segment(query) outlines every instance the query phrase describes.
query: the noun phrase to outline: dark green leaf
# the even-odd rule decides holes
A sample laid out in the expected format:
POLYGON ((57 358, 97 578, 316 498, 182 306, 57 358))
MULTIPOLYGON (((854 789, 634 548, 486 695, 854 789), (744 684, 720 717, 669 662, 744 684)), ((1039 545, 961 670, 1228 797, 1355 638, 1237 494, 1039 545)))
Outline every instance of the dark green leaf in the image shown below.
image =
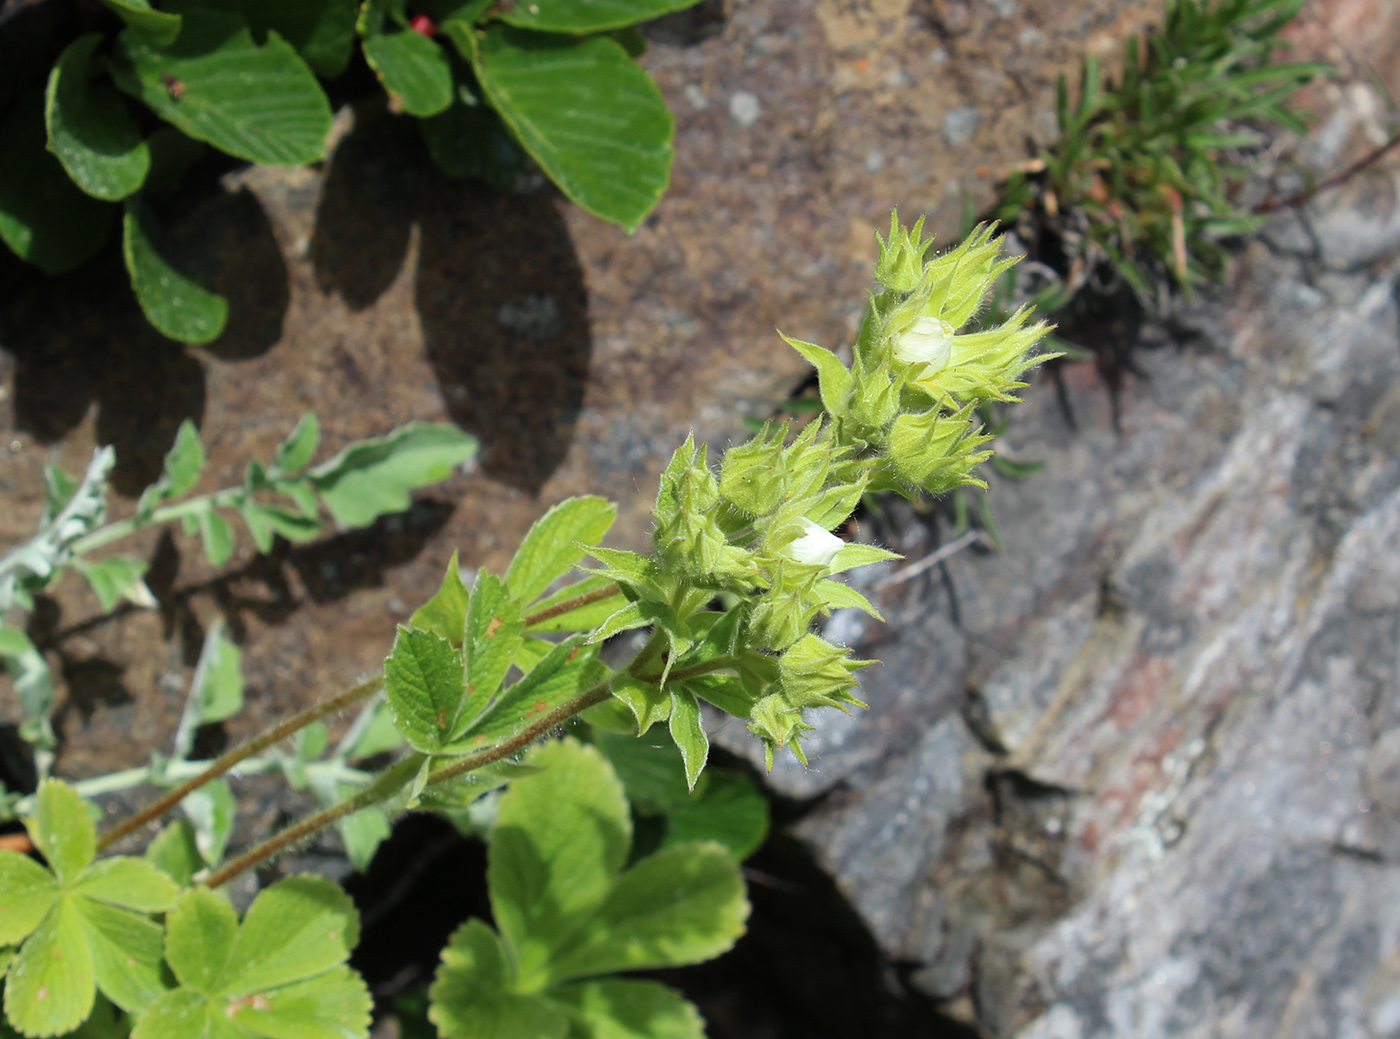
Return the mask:
POLYGON ((46 94, 46 119, 50 151, 56 155, 74 182, 90 195, 114 202, 139 190, 150 169, 151 155, 137 124, 119 96, 107 86, 91 83, 93 53, 103 40, 100 33, 90 33, 78 38, 65 49, 50 74, 46 94))
POLYGON ((651 20, 671 12, 694 6, 699 0, 538 0, 530 3, 517 3, 502 12, 501 21, 520 28, 575 34, 600 32, 651 20))
POLYGON ((450 107, 437 115, 419 121, 418 126, 433 159, 444 172, 453 177, 473 177, 504 192, 514 186, 525 157, 495 111, 483 103, 469 103, 461 97, 459 88, 450 107))
POLYGON ((392 97, 398 97, 404 111, 411 115, 422 117, 434 116, 446 110, 454 101, 453 77, 446 54, 436 42, 414 31, 408 30, 391 34, 371 36, 362 43, 366 59, 392 97))
POLYGON ((589 546, 601 540, 611 527, 616 515, 616 505, 595 495, 567 499, 555 505, 533 524, 516 553, 504 578, 513 598, 529 604, 541 595, 549 585, 572 570, 584 557, 589 546))
POLYGON ((147 0, 101 0, 105 5, 117 14, 132 32, 144 37, 152 47, 165 47, 174 41, 180 33, 182 18, 177 14, 153 10, 147 0))
POLYGON ((308 475, 337 523, 352 527, 367 526, 381 515, 401 511, 410 506, 408 491, 447 479, 457 465, 476 454, 477 439, 449 425, 413 422, 383 437, 351 444, 334 457, 310 470, 308 475))
POLYGON ((334 79, 344 71, 352 54, 357 14, 356 0, 200 0, 200 6, 217 9, 244 17, 258 38, 262 39, 269 30, 274 30, 295 49, 317 75, 326 79, 334 79))
POLYGON ((151 168, 143 188, 143 195, 147 197, 171 192, 179 188, 190 167, 205 155, 208 147, 201 141, 195 140, 171 126, 162 126, 154 131, 147 141, 151 157, 151 168))
POLYGON ((768 801, 752 782, 742 775, 718 769, 711 769, 706 772, 709 781, 704 790, 668 814, 663 847, 693 841, 715 841, 727 847, 736 860, 742 861, 760 847, 767 835, 769 824, 768 801))
POLYGON ((21 96, 0 128, 0 221, 0 238, 18 256, 51 276, 74 269, 95 255, 107 239, 118 208, 88 195, 75 186, 56 157, 47 151, 43 95, 36 89, 21 96))
POLYGON ((453 648, 449 640, 434 632, 414 629, 400 626, 392 652, 385 664, 385 688, 396 726, 411 746, 426 753, 438 751, 449 743, 458 725, 466 695, 464 666, 461 652, 453 648))
POLYGON ((172 268, 157 251, 152 241, 152 219, 148 209, 137 200, 129 200, 126 205, 123 221, 123 256, 134 292, 145 316, 158 331, 176 341, 199 345, 211 342, 222 333, 228 317, 228 303, 225 297, 210 291, 172 268))
POLYGON ((614 39, 598 36, 579 39, 499 27, 489 28, 478 46, 473 27, 451 20, 443 26, 473 64, 476 75, 493 106, 536 162, 573 201, 596 215, 634 231, 659 200, 668 183, 672 156, 673 120, 656 85, 614 39))
POLYGON ((515 735, 546 714, 601 684, 606 678, 609 669, 595 658, 596 651, 582 647, 582 637, 577 635, 556 646, 518 682, 506 688, 497 700, 467 728, 457 742, 460 747, 473 749, 496 745, 515 735))
POLYGON ((654 727, 641 736, 608 732, 594 732, 593 741, 606 755, 625 787, 628 798, 638 811, 653 814, 677 811, 692 801, 680 752, 664 727, 654 727))
POLYGON ((184 19, 178 39, 166 49, 159 51, 129 28, 118 37, 113 75, 119 88, 144 102, 164 119, 188 134, 239 158, 268 165, 296 166, 324 159, 332 115, 327 100, 313 74, 291 46, 275 32, 269 32, 265 43, 259 47, 242 17, 174 1, 168 6, 184 19))

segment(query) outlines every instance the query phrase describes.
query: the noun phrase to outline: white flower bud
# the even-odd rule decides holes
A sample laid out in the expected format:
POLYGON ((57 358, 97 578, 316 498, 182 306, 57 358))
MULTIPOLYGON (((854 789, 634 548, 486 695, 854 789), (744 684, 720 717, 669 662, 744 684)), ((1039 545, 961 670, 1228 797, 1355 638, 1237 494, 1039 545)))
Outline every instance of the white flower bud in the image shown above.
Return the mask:
POLYGON ((822 567, 826 567, 846 543, 840 538, 808 519, 804 518, 798 521, 804 533, 779 551, 780 554, 798 563, 822 567))
POLYGON ((917 318, 908 328, 893 339, 893 349, 895 357, 906 364, 926 364, 933 373, 942 370, 948 363, 952 351, 954 330, 949 323, 933 316, 924 315, 917 318))

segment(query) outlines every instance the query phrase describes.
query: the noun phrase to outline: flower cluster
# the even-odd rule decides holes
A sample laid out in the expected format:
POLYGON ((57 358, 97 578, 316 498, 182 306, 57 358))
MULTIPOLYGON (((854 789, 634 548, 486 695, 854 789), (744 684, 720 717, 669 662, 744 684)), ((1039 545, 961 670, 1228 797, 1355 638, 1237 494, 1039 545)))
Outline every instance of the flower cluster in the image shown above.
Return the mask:
POLYGON ((1022 373, 1042 359, 1030 353, 1048 327, 1024 308, 998 327, 963 333, 998 277, 1014 265, 989 227, 981 227, 954 249, 930 259, 921 221, 906 230, 895 215, 876 268, 877 283, 848 368, 833 351, 783 337, 816 368, 826 416, 795 433, 788 423, 770 424, 752 439, 725 452, 716 475, 705 450, 688 437, 664 471, 655 506, 652 556, 596 548, 602 574, 620 585, 628 600, 595 634, 595 641, 633 628, 654 628, 652 643, 613 688, 644 728, 668 717, 684 751, 676 717, 683 716, 693 745, 697 697, 745 719, 771 757, 783 745, 804 761, 800 742, 809 708, 857 705, 855 672, 867 664, 809 631, 816 616, 852 606, 879 617, 871 603, 833 575, 894 555, 870 546, 846 543, 835 534, 867 491, 893 491, 910 498, 980 483, 975 468, 991 454, 974 414, 979 401, 1014 401, 1022 373), (720 596, 729 596, 724 612, 710 606, 720 596))

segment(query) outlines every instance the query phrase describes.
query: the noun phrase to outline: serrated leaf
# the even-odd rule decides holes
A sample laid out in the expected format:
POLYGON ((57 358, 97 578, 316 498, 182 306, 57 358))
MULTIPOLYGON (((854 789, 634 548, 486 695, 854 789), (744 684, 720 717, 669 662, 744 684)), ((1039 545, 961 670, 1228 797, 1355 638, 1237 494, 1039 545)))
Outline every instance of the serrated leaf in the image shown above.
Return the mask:
POLYGON ((153 608, 158 605, 142 578, 148 566, 144 561, 129 556, 117 555, 98 561, 79 559, 75 561, 75 566, 86 580, 99 602, 104 613, 112 610, 118 602, 124 600, 143 608, 153 608))
POLYGON ((88 33, 67 46, 52 69, 46 90, 45 111, 49 150, 56 155, 75 184, 90 195, 110 201, 123 199, 140 188, 150 169, 151 155, 135 120, 118 95, 107 86, 91 83, 93 53, 103 40, 101 33, 88 33))
POLYGON ((181 803, 182 812, 194 828, 196 846, 207 864, 214 867, 221 861, 235 821, 236 803, 226 780, 221 778, 210 782, 187 795, 181 803))
POLYGON ((147 847, 145 857, 153 865, 168 875, 179 887, 188 887, 192 882, 194 875, 206 866, 198 850, 193 826, 185 819, 180 819, 165 827, 147 847))
POLYGON ((580 34, 612 30, 657 18, 665 14, 694 6, 699 0, 541 0, 527 4, 516 4, 500 13, 501 20, 516 27, 554 32, 580 34))
POLYGON ((20 949, 7 976, 5 990, 5 1011, 10 1024, 24 1034, 36 1037, 57 1036, 73 1031, 90 1013, 96 993, 92 960, 83 926, 73 899, 62 897, 55 901, 35 931, 20 949))
POLYGON ((148 209, 138 200, 128 200, 123 218, 123 258, 140 307, 151 325, 164 335, 182 343, 201 345, 213 342, 223 331, 228 317, 228 302, 226 298, 210 291, 171 267, 157 251, 152 241, 152 219, 148 209))
POLYGON ((428 117, 441 113, 453 103, 454 93, 452 72, 445 52, 437 43, 416 31, 408 30, 389 34, 373 35, 363 41, 362 47, 367 61, 391 97, 398 97, 404 111, 413 116, 428 117))
POLYGON ((274 453, 274 465, 282 474, 291 474, 297 472, 306 466, 314 455, 319 444, 320 436, 319 422, 315 413, 309 412, 301 418, 296 426, 278 446, 274 453))
POLYGON ((696 841, 714 841, 726 846, 735 860, 742 861, 759 848, 767 836, 769 825, 768 801, 752 782, 742 775, 718 769, 709 769, 706 774, 710 781, 699 795, 669 813, 662 847, 696 841))
POLYGON ((633 232, 658 202, 668 183, 672 157, 673 121, 657 86, 616 41, 602 35, 582 38, 528 32, 506 27, 489 27, 478 43, 471 25, 450 20, 442 26, 471 62, 488 99, 525 149, 567 196, 585 209, 633 232))
POLYGON ((88 867, 69 888, 72 893, 125 908, 145 912, 163 912, 172 908, 179 893, 178 888, 172 879, 153 864, 142 859, 120 856, 101 860, 88 867))
POLYGON ((725 847, 703 842, 665 848, 638 862, 619 878, 596 914, 555 954, 547 969, 552 981, 631 970, 676 966, 701 962, 728 950, 741 935, 750 910, 738 864, 725 847))
POLYGON ((326 462, 311 469, 308 475, 336 522, 349 527, 365 527, 382 515, 405 510, 411 503, 407 492, 446 479, 456 467, 476 453, 478 440, 453 426, 413 422, 383 437, 352 444, 326 462))
POLYGON ((283 0, 200 0, 200 6, 216 9, 243 16, 259 39, 272 29, 295 49, 317 75, 332 80, 344 71, 352 55, 358 4, 353 0, 298 0, 294 4, 283 0))
POLYGON ((223 975, 238 929, 238 916, 221 893, 200 887, 185 893, 167 918, 166 957, 177 979, 185 988, 201 993, 212 993, 223 975))
POLYGON ((202 140, 240 159, 275 166, 298 166, 324 159, 331 120, 329 103, 311 71, 294 50, 276 31, 269 31, 262 46, 256 44, 247 23, 241 17, 187 3, 170 2, 167 9, 183 17, 179 37, 165 49, 158 49, 129 28, 117 38, 112 74, 119 88, 142 101, 162 118, 195 139, 202 140))
POLYGON ((34 817, 25 821, 31 839, 61 883, 72 883, 93 860, 96 848, 96 830, 94 821, 86 803, 76 790, 61 781, 50 778, 39 786, 34 817))
POLYGON ((239 996, 313 977, 344 963, 359 937, 358 914, 349 897, 338 885, 324 878, 302 875, 279 882, 261 892, 248 911, 235 938, 215 993, 222 995, 239 996))
POLYGON ((511 599, 502 581, 484 570, 478 573, 466 614, 464 650, 467 670, 468 700, 461 714, 462 727, 468 726, 497 694, 519 650, 523 625, 519 603, 511 599))
POLYGON ((348 967, 338 967, 328 972, 293 984, 266 990, 255 999, 238 1002, 236 1011, 230 1015, 236 1024, 268 1039, 355 1039, 366 1035, 369 1030, 372 1001, 364 981, 348 967))
POLYGON ((583 636, 574 636, 556 646, 519 681, 506 688, 496 702, 466 728, 456 744, 466 748, 478 748, 496 745, 515 735, 551 711, 599 685, 606 679, 608 668, 581 647, 583 636))
POLYGON ((621 783, 596 749, 567 740, 536 746, 525 760, 545 771, 514 782, 500 800, 488 856, 488 885, 493 913, 499 930, 513 951, 523 989, 544 974, 555 948, 603 904, 628 852, 632 825, 621 783))
MULTIPOLYGON (((628 602, 618 588, 608 596, 528 625, 526 631, 532 633, 591 631, 628 602)), ((592 574, 583 580, 567 586, 532 605, 528 611, 529 615, 539 615, 571 600, 600 591, 616 584, 609 577, 592 574)))
POLYGON ((582 496, 567 499, 553 506, 533 524, 516 553, 505 575, 505 582, 514 598, 528 604, 541 596, 549 585, 572 570, 586 556, 586 547, 603 539, 616 518, 616 505, 600 497, 582 496))
POLYGON ((131 31, 142 36, 154 47, 165 47, 174 41, 179 34, 182 22, 181 17, 177 14, 153 10, 147 0, 101 0, 104 4, 118 15, 131 31))
POLYGON ((34 89, 21 95, 0 127, 0 202, 0 239, 18 256, 50 276, 72 270, 93 257, 107 240, 118 208, 84 193, 71 181, 58 159, 47 150, 43 94, 34 89))
POLYGON ((569 1009, 574 1018, 574 1033, 582 1039, 705 1039, 704 1022, 697 1008, 675 990, 658 982, 623 979, 607 979, 563 986, 550 991, 551 999, 569 1009))
POLYGON ((461 578, 458 553, 455 549, 446 569, 438 591, 410 617, 408 627, 436 633, 449 641, 452 646, 461 647, 463 643, 466 619, 470 595, 461 578))
POLYGON ((74 903, 82 923, 97 985, 118 1007, 133 1012, 142 1009, 166 991, 161 975, 163 955, 163 932, 161 927, 144 916, 89 899, 75 899, 74 903))
POLYGON ((688 789, 693 790, 708 758, 709 742, 704 730, 699 705, 694 695, 681 687, 672 689, 671 694, 672 707, 669 719, 670 734, 683 758, 688 789))
POLYGON ((0 945, 16 944, 30 934, 43 918, 59 895, 60 887, 53 875, 28 857, 9 850, 0 850, 0 945))
POLYGON ((430 992, 429 1018, 445 1039, 563 1039, 569 1030, 568 1017, 547 999, 514 991, 514 974, 509 955, 494 931, 482 921, 473 917, 459 927, 450 938, 430 992))
POLYGON ((385 689, 397 728, 411 746, 426 753, 437 751, 448 744, 458 724, 466 694, 466 675, 461 653, 445 638, 435 633, 400 626, 392 651, 385 665, 385 689))

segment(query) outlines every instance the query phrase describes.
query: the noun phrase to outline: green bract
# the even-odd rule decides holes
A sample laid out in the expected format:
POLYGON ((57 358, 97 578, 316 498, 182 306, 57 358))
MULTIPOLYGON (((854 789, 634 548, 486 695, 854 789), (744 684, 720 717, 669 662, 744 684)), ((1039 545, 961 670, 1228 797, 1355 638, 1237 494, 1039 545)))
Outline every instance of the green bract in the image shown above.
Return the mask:
POLYGON ((453 934, 432 989, 430 1017, 447 1039, 518 1039, 525 1036, 617 1035, 701 1037, 704 1029, 696 1010, 676 993, 658 983, 600 978, 616 972, 697 963, 726 951, 741 934, 749 911, 736 861, 723 847, 710 843, 677 843, 624 868, 631 840, 630 818, 621 783, 597 750, 568 740, 539 746, 526 759, 544 771, 515 781, 501 800, 490 843, 488 883, 498 931, 473 918, 453 934))
POLYGON ((72 1031, 90 1015, 98 988, 121 1009, 141 1011, 165 991, 161 976, 161 928, 145 914, 167 910, 174 904, 179 890, 168 876, 144 860, 116 857, 93 863, 97 833, 86 804, 69 786, 50 779, 39 790, 35 815, 26 821, 31 839, 50 865, 47 869, 12 851, 0 851, 0 944, 19 944, 5 984, 5 1012, 10 1025, 27 1036, 56 1036, 72 1031))

